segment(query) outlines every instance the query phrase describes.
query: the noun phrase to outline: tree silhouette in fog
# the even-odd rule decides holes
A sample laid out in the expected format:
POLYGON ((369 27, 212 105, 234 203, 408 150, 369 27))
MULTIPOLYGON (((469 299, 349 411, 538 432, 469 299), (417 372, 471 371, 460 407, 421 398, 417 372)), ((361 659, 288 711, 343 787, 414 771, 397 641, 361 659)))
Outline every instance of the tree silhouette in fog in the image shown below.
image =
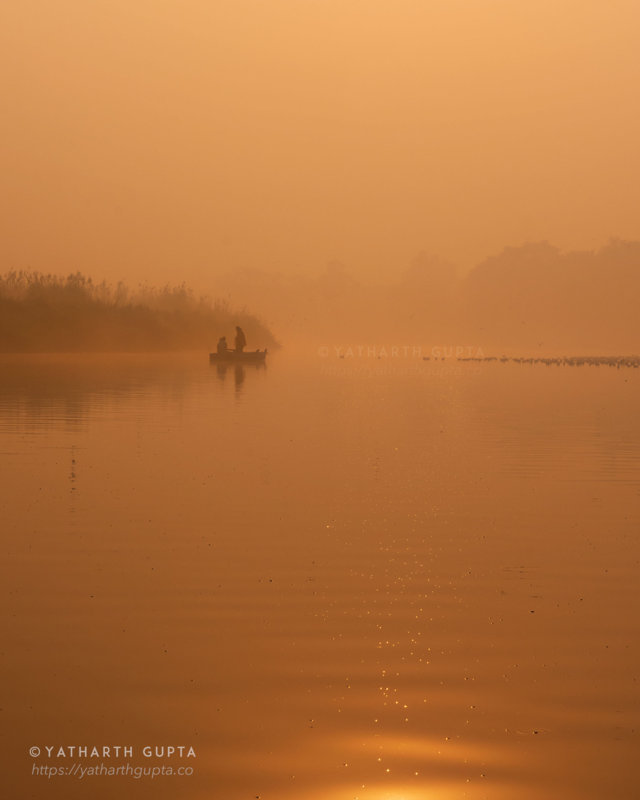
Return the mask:
POLYGON ((274 337, 261 321, 249 313, 233 311, 226 302, 197 297, 186 285, 158 287, 144 285, 132 290, 122 283, 112 286, 104 282, 97 284, 79 272, 64 277, 28 272, 10 272, 0 276, 0 350, 5 352, 146 351, 210 349, 221 333, 233 330, 237 323, 243 326, 251 340, 264 346, 276 346, 274 337))
POLYGON ((640 297, 640 243, 612 240, 606 246, 594 252, 563 252, 545 242, 507 248, 497 255, 487 259, 470 272, 460 289, 460 326, 468 333, 490 345, 502 343, 506 346, 581 347, 595 351, 608 348, 638 349, 640 329, 637 308, 640 297))

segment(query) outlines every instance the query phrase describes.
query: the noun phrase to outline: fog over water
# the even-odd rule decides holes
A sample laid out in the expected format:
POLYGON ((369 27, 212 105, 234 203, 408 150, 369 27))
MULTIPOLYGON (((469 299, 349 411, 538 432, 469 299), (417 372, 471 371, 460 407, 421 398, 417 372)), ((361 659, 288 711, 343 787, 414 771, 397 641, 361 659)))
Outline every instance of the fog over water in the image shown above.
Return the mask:
POLYGON ((2 600, 0 739, 3 797, 41 800, 525 800, 634 800, 638 797, 640 486, 640 160, 640 3, 628 0, 5 0, 0 5, 0 172, 0 596, 2 600))
POLYGON ((470 355, 480 350, 487 354, 516 351, 536 355, 638 353, 640 349, 640 325, 637 309, 640 292, 640 242, 612 241, 593 252, 564 252, 545 242, 505 248, 461 276, 452 265, 426 253, 419 254, 395 280, 378 283, 359 279, 341 263, 331 263, 315 277, 289 276, 257 269, 227 273, 217 283, 218 291, 233 304, 243 298, 251 307, 261 307, 262 313, 289 346, 311 342, 355 349, 389 346, 423 347, 426 351, 470 355))

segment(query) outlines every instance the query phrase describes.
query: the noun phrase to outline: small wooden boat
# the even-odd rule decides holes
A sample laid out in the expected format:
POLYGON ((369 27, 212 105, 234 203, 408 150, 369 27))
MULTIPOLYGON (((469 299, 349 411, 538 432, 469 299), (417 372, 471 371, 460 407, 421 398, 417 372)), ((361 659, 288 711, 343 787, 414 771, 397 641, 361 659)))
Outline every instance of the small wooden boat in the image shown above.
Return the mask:
POLYGON ((222 353, 214 352, 209 354, 210 363, 260 363, 265 362, 267 349, 261 350, 242 352, 232 350, 228 350, 222 353))

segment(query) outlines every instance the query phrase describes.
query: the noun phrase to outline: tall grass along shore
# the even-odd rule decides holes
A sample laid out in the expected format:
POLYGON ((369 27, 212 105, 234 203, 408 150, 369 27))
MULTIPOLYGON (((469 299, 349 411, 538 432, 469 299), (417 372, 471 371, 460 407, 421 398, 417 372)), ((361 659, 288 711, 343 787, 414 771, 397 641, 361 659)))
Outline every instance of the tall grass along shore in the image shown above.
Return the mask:
POLYGON ((220 335, 232 336, 236 324, 243 328, 249 342, 257 347, 275 347, 277 343, 268 328, 255 316, 245 311, 233 311, 224 301, 198 297, 185 285, 158 288, 144 285, 132 290, 121 282, 114 286, 105 282, 98 283, 78 272, 64 277, 34 272, 13 271, 0 275, 0 352, 131 352, 212 349, 220 335))

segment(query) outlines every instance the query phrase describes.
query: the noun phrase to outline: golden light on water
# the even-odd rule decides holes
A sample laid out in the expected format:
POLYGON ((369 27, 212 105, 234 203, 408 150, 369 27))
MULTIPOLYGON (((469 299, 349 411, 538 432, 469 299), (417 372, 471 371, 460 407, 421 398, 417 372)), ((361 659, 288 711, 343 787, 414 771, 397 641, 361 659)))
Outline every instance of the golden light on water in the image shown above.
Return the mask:
POLYGON ((444 800, 635 800, 638 781, 639 645, 640 409, 640 77, 638 0, 1 0, 0 5, 0 487, 0 596, 4 612, 0 658, 8 690, 1 709, 8 798, 46 800, 444 800), (117 745, 145 760, 142 747, 194 748, 190 780, 42 775, 55 762, 46 747, 117 745))

